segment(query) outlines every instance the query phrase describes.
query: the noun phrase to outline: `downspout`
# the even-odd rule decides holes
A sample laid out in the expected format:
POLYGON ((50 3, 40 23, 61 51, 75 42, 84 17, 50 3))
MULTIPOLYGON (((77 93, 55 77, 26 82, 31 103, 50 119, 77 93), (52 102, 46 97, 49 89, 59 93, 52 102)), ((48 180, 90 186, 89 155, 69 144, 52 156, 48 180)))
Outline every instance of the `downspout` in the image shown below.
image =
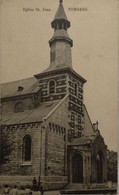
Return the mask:
POLYGON ((41 125, 41 132, 40 136, 41 134, 40 139, 40 175, 39 173, 42 183, 44 183, 44 179, 42 178, 44 175, 44 164, 43 151, 43 144, 44 146, 43 141, 43 130, 45 130, 45 126, 41 125))

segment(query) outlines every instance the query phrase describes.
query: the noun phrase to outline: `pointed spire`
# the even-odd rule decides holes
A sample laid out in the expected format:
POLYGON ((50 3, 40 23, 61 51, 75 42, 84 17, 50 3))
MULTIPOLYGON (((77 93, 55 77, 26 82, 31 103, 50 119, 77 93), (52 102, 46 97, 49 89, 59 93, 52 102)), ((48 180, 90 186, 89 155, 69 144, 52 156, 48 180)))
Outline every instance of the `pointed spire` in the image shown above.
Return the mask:
POLYGON ((64 10, 63 4, 63 0, 60 0, 59 2, 59 6, 54 18, 54 19, 51 24, 51 25, 53 29, 56 23, 61 21, 65 21, 65 22, 67 25, 67 27, 70 27, 70 22, 68 20, 64 10))
POLYGON ((57 40, 61 40, 69 42, 69 43, 71 47, 73 46, 73 42, 70 38, 68 34, 67 30, 70 26, 70 22, 69 22, 65 13, 64 8, 62 2, 63 4, 63 0, 59 0, 59 6, 55 15, 54 19, 51 23, 52 28, 54 28, 54 34, 52 38, 49 42, 50 48, 52 44, 52 43, 57 40))
POLYGON ((70 23, 67 18, 63 7, 62 0, 59 1, 59 6, 54 18, 54 19, 51 24, 52 28, 54 28, 54 32, 53 36, 50 40, 49 42, 50 50, 50 64, 47 70, 45 71, 51 71, 60 69, 67 68, 67 67, 72 68, 72 64, 71 47, 73 46, 73 42, 70 38, 67 31, 70 26, 70 23))

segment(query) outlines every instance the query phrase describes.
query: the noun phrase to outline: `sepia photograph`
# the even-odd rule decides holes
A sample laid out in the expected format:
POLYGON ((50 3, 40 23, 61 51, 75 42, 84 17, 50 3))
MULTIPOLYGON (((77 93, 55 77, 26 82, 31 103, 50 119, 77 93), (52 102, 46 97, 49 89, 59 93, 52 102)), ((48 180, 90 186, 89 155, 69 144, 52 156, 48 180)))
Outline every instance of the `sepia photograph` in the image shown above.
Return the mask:
POLYGON ((0 0, 0 195, 38 195, 42 194, 47 195, 103 194, 118 194, 118 130, 118 32, 118 0, 33 0, 0 0))

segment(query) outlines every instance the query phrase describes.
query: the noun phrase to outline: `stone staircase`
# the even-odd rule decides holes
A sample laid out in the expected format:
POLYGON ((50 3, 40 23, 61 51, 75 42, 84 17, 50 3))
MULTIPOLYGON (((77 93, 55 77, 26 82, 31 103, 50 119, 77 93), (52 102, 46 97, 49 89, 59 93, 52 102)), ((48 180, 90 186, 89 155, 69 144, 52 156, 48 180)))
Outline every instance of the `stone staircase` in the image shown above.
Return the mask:
POLYGON ((60 191, 61 194, 116 194, 117 189, 115 188, 113 188, 109 189, 107 183, 99 183, 87 184, 73 183, 69 183, 65 188, 60 191))
POLYGON ((70 183, 64 188, 67 189, 76 189, 74 190, 84 189, 85 188, 84 184, 76 183, 70 183))
POLYGON ((107 183, 93 183, 95 184, 91 184, 91 188, 96 189, 101 189, 104 188, 102 189, 108 188, 108 187, 107 183))
POLYGON ((84 189, 102 189, 103 187, 103 189, 108 187, 107 184, 108 183, 99 183, 89 184, 75 183, 70 183, 64 188, 67 189, 73 189, 77 190, 84 189))

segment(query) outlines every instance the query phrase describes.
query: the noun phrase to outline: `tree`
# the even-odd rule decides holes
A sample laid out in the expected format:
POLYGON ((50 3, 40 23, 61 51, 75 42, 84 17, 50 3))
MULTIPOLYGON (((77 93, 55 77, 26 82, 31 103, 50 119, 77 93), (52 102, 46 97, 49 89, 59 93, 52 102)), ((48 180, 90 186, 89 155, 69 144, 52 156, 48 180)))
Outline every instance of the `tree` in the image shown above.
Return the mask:
POLYGON ((115 182, 117 182, 117 152, 112 151, 108 150, 107 151, 107 180, 110 181, 108 180, 115 182))
POLYGON ((2 131, 2 127, 0 127, 0 165, 2 165, 8 162, 9 160, 10 162, 10 155, 12 151, 14 148, 14 141, 10 142, 10 135, 9 131, 2 131))

